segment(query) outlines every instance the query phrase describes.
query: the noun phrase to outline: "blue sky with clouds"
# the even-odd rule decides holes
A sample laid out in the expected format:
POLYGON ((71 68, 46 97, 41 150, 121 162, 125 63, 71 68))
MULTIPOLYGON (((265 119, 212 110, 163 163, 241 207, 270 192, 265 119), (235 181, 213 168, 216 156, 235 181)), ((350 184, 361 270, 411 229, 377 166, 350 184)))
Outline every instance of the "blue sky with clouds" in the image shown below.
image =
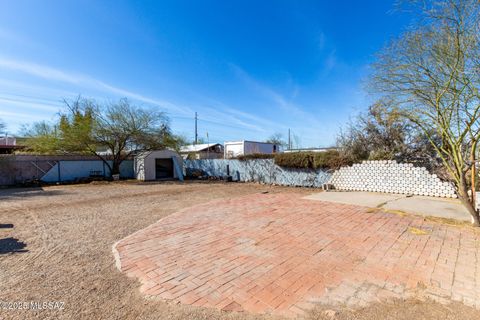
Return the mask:
POLYGON ((377 51, 390 39, 400 34, 409 23, 409 17, 394 10, 394 1, 196 1, 102 1, 0 0, 0 119, 7 123, 9 132, 16 133, 23 124, 44 120, 51 121, 62 107, 62 98, 70 99, 80 94, 104 103, 126 97, 139 104, 162 110, 170 117, 173 130, 193 140, 194 112, 199 114, 199 135, 204 138, 207 131, 211 142, 222 142, 226 140, 263 140, 277 131, 286 135, 289 127, 299 137, 303 147, 333 145, 339 129, 352 116, 368 106, 369 99, 363 89, 362 80, 368 76, 368 66, 377 51))

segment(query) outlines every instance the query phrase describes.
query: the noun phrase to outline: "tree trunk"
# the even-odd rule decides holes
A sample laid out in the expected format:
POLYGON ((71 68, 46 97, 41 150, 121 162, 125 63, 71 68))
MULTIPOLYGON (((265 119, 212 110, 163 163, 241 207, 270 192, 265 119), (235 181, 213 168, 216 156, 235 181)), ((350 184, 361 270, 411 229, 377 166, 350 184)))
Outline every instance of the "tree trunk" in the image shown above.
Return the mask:
POLYGON ((112 175, 115 174, 120 174, 120 168, 121 160, 117 159, 114 158, 113 161, 112 165, 112 169, 111 173, 112 175))
POLYGON ((468 192, 468 186, 463 182, 461 186, 459 186, 458 193, 459 198, 466 209, 467 209, 471 216, 471 219, 472 225, 477 227, 480 226, 480 219, 478 210, 477 210, 475 202, 472 201, 473 197, 469 197, 468 192))
POLYGON ((475 208, 476 208, 477 201, 476 196, 476 183, 477 179, 476 174, 476 150, 475 146, 476 144, 475 143, 472 147, 470 159, 472 164, 471 173, 471 190, 472 194, 471 196, 472 202, 475 208))
POLYGON ((105 165, 106 165, 109 170, 110 176, 111 176, 113 170, 112 169, 112 168, 108 162, 105 158, 104 156, 100 155, 96 152, 92 152, 92 154, 99 158, 104 164, 105 165))

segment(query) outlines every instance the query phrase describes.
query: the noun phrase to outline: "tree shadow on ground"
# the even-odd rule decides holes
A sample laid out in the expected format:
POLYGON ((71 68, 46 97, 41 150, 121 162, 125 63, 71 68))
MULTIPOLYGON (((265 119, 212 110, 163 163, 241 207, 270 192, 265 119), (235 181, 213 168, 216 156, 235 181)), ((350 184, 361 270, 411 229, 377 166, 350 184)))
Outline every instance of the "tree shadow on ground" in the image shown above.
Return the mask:
POLYGON ((4 200, 20 198, 40 197, 45 196, 51 196, 68 194, 68 192, 61 190, 47 190, 41 187, 35 188, 9 188, 0 190, 0 200, 4 200))
POLYGON ((22 242, 15 238, 11 237, 9 238, 0 239, 0 254, 19 253, 27 252, 29 251, 24 249, 27 245, 23 242, 22 242))

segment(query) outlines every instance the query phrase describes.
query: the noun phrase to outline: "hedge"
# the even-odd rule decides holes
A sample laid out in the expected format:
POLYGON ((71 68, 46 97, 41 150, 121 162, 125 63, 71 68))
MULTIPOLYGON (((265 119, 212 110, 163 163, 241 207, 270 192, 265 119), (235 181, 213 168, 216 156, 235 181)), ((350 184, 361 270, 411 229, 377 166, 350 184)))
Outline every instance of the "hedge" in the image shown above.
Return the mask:
POLYGON ((303 152, 281 153, 275 155, 275 164, 276 164, 282 167, 294 168, 313 169, 336 169, 342 166, 351 164, 343 158, 339 152, 335 150, 329 150, 324 152, 303 152))
POLYGON ((274 154, 268 154, 254 153, 256 154, 252 154, 242 155, 235 158, 236 159, 242 161, 258 159, 272 159, 274 158, 274 154))
POLYGON ((337 167, 340 161, 340 154, 338 151, 334 150, 328 150, 330 151, 314 153, 313 158, 313 162, 314 168, 322 169, 326 169, 335 168, 337 167))
POLYGON ((314 159, 313 157, 313 153, 303 152, 294 152, 290 153, 280 153, 276 154, 274 160, 277 165, 282 167, 295 168, 313 168, 314 159))

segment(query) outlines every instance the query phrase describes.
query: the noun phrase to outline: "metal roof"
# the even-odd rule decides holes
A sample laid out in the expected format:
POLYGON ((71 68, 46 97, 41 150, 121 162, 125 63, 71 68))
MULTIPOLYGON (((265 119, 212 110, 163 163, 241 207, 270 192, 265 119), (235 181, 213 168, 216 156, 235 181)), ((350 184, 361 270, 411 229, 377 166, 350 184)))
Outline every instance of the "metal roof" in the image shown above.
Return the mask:
POLYGON ((247 142, 249 143, 264 144, 274 145, 274 143, 268 142, 255 141, 249 140, 240 140, 236 141, 225 141, 224 144, 239 144, 247 142))
POLYGON ((206 150, 209 148, 217 146, 217 145, 220 146, 222 145, 218 143, 213 143, 215 144, 199 144, 193 145, 195 144, 183 146, 180 148, 180 152, 198 152, 206 150))

